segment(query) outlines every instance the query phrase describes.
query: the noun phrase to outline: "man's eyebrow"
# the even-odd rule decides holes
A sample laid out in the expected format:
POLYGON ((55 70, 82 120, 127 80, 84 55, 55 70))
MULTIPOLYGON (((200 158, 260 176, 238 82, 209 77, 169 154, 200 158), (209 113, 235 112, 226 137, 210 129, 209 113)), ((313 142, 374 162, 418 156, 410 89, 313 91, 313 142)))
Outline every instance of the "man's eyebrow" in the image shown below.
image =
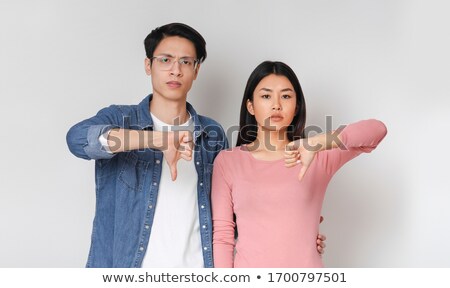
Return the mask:
MULTIPOLYGON (((175 56, 167 53, 163 53, 156 55, 159 56, 164 56, 172 58, 175 58, 175 56)), ((182 56, 179 58, 194 58, 196 57, 190 56, 182 56)))
POLYGON ((174 56, 170 54, 166 53, 162 53, 157 55, 158 56, 163 56, 170 57, 174 58, 174 56))

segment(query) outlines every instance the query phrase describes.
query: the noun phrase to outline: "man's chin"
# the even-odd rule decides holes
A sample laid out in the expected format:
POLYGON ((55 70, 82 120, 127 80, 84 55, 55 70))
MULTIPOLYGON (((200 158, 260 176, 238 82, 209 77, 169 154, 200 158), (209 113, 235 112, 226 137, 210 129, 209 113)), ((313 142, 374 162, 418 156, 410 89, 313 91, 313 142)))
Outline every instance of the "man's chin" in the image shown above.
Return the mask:
POLYGON ((185 101, 188 95, 180 91, 167 91, 169 92, 165 93, 162 95, 163 97, 164 98, 171 101, 185 101))

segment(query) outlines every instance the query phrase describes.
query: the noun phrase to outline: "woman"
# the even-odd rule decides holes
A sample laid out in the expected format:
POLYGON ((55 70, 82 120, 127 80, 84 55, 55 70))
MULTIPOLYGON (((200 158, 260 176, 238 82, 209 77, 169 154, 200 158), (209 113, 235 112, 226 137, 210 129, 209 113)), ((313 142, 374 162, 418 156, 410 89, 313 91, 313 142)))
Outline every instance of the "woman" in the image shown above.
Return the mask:
POLYGON ((245 90, 241 108, 240 131, 236 147, 230 150, 224 150, 215 158, 212 187, 213 236, 214 267, 323 267, 322 260, 316 249, 316 238, 322 204, 327 186, 333 175, 343 164, 362 153, 373 151, 386 134, 386 128, 382 122, 375 120, 367 120, 348 125, 344 129, 308 138, 304 138, 304 132, 306 115, 305 102, 300 84, 294 72, 284 63, 266 61, 259 65, 250 76, 245 90), (240 236, 235 242, 234 235, 236 225, 240 236))

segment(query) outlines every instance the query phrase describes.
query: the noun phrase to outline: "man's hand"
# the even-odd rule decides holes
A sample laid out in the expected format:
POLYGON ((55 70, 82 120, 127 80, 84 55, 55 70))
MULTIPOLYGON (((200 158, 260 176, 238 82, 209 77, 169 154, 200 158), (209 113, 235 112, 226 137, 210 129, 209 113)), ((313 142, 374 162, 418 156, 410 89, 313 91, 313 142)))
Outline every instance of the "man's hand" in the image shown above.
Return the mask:
POLYGON ((321 234, 318 234, 317 239, 317 250, 321 256, 322 255, 323 255, 325 251, 326 243, 325 245, 326 236, 321 234))
POLYGON ((178 160, 182 158, 188 161, 192 160, 192 147, 193 149, 192 133, 188 131, 177 131, 173 132, 167 132, 168 142, 167 140, 168 145, 162 149, 163 154, 165 159, 169 166, 171 175, 172 181, 175 181, 177 177, 177 164, 178 160))
MULTIPOLYGON (((326 236, 321 234, 318 234, 316 242, 317 244, 317 250, 321 256, 322 255, 323 255, 325 251, 324 248, 325 250, 326 245, 324 241, 326 240, 326 236)), ((324 216, 320 216, 320 223, 322 223, 324 218, 322 217, 324 216)))

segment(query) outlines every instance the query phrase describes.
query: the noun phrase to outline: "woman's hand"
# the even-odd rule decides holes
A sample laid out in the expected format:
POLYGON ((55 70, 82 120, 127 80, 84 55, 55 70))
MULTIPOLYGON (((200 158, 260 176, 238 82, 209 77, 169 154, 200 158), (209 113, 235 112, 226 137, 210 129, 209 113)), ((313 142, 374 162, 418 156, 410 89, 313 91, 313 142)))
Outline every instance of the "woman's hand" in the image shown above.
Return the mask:
POLYGON ((301 139, 294 141, 290 142, 286 147, 284 156, 285 158, 285 166, 289 168, 301 164, 302 166, 299 173, 298 178, 300 182, 314 159, 315 154, 317 153, 317 149, 312 149, 315 147, 308 145, 307 139, 301 139))

